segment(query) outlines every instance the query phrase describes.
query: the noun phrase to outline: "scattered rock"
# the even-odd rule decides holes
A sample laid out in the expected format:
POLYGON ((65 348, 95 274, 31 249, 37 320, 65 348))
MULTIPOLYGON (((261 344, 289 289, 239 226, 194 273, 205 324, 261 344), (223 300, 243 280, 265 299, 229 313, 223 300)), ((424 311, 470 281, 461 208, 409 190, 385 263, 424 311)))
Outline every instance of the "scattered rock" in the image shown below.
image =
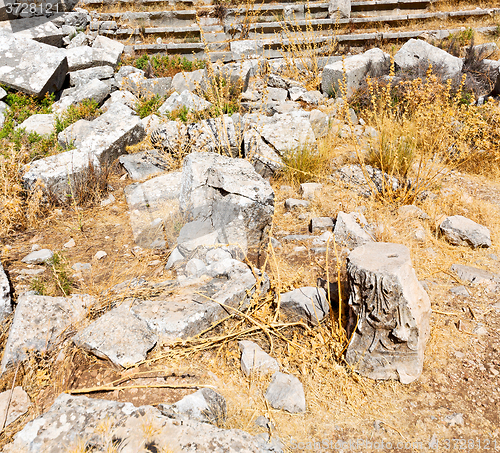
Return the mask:
POLYGON ((27 264, 43 264, 47 262, 52 258, 54 254, 51 250, 47 249, 43 249, 32 252, 22 259, 21 261, 27 264))
POLYGON ((329 313, 329 306, 324 289, 315 287, 302 287, 286 293, 281 294, 281 298, 280 307, 287 316, 293 319, 304 319, 310 322, 314 325, 318 325, 321 320, 329 313))
POLYGON ((56 345, 60 335, 70 326, 84 319, 94 299, 86 295, 74 295, 68 298, 43 296, 23 294, 18 299, 13 321, 5 348, 0 370, 0 374, 5 372, 8 366, 13 365, 25 359, 30 350, 45 352, 51 349, 56 345))
POLYGON ((351 8, 351 0, 330 0, 328 7, 328 14, 330 18, 338 20, 339 19, 350 18, 351 8))
POLYGON ((300 185, 300 193, 304 198, 309 199, 314 199, 316 195, 316 193, 322 189, 323 185, 319 183, 303 183, 301 184, 300 185))
POLYGON ((6 427, 12 423, 28 411, 31 404, 28 394, 20 386, 16 386, 12 391, 8 390, 0 393, 0 426, 6 427))
POLYGON ((208 109, 212 104, 187 90, 184 90, 181 94, 173 93, 162 105, 158 110, 158 113, 165 115, 171 112, 179 109, 184 107, 191 111, 198 112, 208 109))
POLYGON ((500 283, 500 275, 486 270, 470 266, 463 265, 459 264, 453 264, 451 267, 451 271, 457 274, 458 278, 463 282, 467 282, 473 285, 484 285, 487 289, 495 291, 500 283))
POLYGON ((280 372, 276 372, 273 376, 270 384, 266 392, 265 397, 272 407, 276 409, 281 409, 293 413, 305 412, 306 408, 305 393, 301 382, 294 376, 280 372))
POLYGON ((311 219, 309 229, 311 233, 315 234, 326 231, 333 231, 334 227, 334 222, 332 218, 328 217, 315 217, 311 219))
POLYGON ((461 413, 454 413, 444 417, 443 421, 450 427, 455 426, 462 426, 464 425, 464 421, 463 414, 461 413))
POLYGON ((423 210, 418 207, 414 205, 405 205, 400 207, 399 206, 398 213, 399 215, 404 218, 417 218, 421 220, 427 220, 430 218, 429 217, 423 210))
POLYGON ((186 91, 194 92, 197 88, 199 88, 205 72, 203 69, 200 69, 195 71, 189 72, 180 72, 175 75, 172 80, 171 87, 178 93, 182 93, 186 91))
POLYGON ((346 352, 346 361, 357 368, 359 373, 373 379, 398 379, 406 385, 419 377, 422 371, 425 347, 430 331, 429 325, 431 310, 429 297, 418 281, 412 267, 409 251, 404 245, 384 243, 370 243, 356 249, 349 254, 347 263, 349 317, 348 336, 353 335, 346 352))
POLYGON ((276 359, 271 357, 257 344, 251 341, 243 340, 238 343, 241 353, 241 367, 244 374, 248 376, 259 373, 273 373, 279 370, 279 365, 276 359))
POLYGON ((96 252, 95 256, 94 254, 94 259, 96 260, 100 260, 106 257, 107 255, 107 253, 106 252, 101 250, 101 251, 96 252))
POLYGON ((55 116, 52 114, 33 114, 22 123, 16 127, 16 130, 24 129, 27 134, 33 133, 37 133, 39 135, 49 135, 55 132, 55 116))
POLYGON ((122 305, 109 311, 72 338, 75 345, 104 359, 108 359, 115 364, 124 367, 130 366, 147 358, 147 354, 157 343, 158 338, 149 328, 145 322, 133 314, 123 303, 122 305))
POLYGON ((490 232, 488 228, 460 215, 448 217, 440 224, 440 230, 449 242, 454 245, 467 245, 473 248, 484 247, 490 247, 491 245, 490 232))
POLYGON ((89 398, 82 396, 73 396, 63 393, 56 400, 48 411, 29 423, 15 435, 13 442, 4 448, 5 453, 23 452, 32 453, 43 451, 68 451, 79 442, 92 442, 92 449, 105 450, 112 439, 121 439, 121 444, 126 446, 124 452, 138 452, 147 444, 151 444, 160 449, 179 451, 194 451, 202 453, 214 452, 214 444, 219 451, 249 453, 281 453, 281 449, 276 450, 274 446, 270 446, 261 438, 252 436, 242 430, 224 430, 207 423, 203 423, 192 420, 177 421, 161 415, 160 411, 150 406, 136 407, 130 403, 126 403, 89 398), (112 420, 109 432, 102 435, 102 420, 112 420), (153 435, 144 430, 143 426, 151 426, 155 429, 153 435))
POLYGON ((74 239, 72 238, 62 246, 65 248, 72 248, 76 246, 76 243, 74 239))
POLYGON ((223 425, 226 420, 227 413, 226 402, 225 398, 215 390, 208 388, 203 388, 192 394, 185 397, 172 405, 160 404, 158 407, 162 414, 171 418, 176 418, 176 415, 182 415, 192 420, 208 423, 218 426, 223 425))
POLYGON ((451 293, 459 296, 463 296, 467 297, 471 295, 470 294, 466 287, 462 285, 451 288, 450 291, 451 293))
POLYGON ((92 267, 90 263, 75 263, 72 267, 72 269, 78 272, 83 271, 87 271, 91 270, 91 266, 92 267))

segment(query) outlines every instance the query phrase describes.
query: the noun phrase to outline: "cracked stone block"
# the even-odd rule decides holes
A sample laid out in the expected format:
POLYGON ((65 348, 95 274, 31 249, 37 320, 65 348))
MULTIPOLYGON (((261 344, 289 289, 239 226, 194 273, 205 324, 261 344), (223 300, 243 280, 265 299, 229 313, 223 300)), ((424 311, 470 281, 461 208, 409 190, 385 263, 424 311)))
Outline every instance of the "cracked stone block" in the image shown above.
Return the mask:
POLYGON ((103 359, 108 359, 115 364, 124 367, 129 366, 146 359, 148 353, 155 345, 158 339, 157 335, 147 326, 146 322, 134 315, 126 305, 122 305, 106 313, 72 338, 75 345, 103 359))
POLYGON ((339 212, 335 223, 334 234, 337 243, 346 246, 350 249, 352 249, 370 242, 374 242, 373 235, 369 228, 366 220, 363 214, 354 212, 348 214, 341 212, 339 212))
POLYGON ((348 335, 351 339, 346 351, 346 360, 361 374, 375 380, 398 379, 405 384, 411 383, 422 374, 425 347, 431 330, 429 326, 431 310, 429 297, 417 279, 411 261, 409 250, 404 245, 387 243, 370 243, 355 249, 349 254, 347 264, 349 320, 348 335))

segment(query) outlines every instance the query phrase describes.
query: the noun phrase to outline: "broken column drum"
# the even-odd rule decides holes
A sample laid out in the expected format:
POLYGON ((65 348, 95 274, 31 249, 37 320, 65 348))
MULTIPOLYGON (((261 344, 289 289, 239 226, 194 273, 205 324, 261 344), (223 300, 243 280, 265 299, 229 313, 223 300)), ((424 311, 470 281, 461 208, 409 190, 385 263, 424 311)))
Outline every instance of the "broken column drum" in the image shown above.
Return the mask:
POLYGON ((373 379, 398 379, 403 383, 409 383, 418 378, 422 371, 425 345, 429 335, 429 323, 431 311, 429 297, 419 282, 412 267, 409 251, 404 245, 384 243, 371 243, 357 248, 349 254, 347 266, 349 298, 348 302, 350 314, 348 334, 351 339, 346 352, 346 360, 362 374, 373 379))

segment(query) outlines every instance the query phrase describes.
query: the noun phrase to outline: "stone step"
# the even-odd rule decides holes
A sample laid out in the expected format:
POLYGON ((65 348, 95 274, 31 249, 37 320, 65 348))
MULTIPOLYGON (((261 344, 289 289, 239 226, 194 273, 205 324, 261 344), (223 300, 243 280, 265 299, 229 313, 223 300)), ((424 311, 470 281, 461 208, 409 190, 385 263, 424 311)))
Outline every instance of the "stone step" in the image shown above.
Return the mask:
MULTIPOLYGON (((285 37, 303 38, 301 33, 313 31, 319 34, 325 33, 331 35, 333 30, 341 31, 376 27, 382 24, 396 26, 408 25, 414 22, 421 22, 435 19, 454 20, 495 16, 500 14, 500 8, 450 12, 437 12, 356 18, 335 20, 330 18, 322 19, 264 22, 253 23, 245 27, 246 39, 265 39, 269 36, 279 35, 285 37)), ((171 26, 155 27, 120 27, 116 21, 91 21, 91 30, 111 38, 117 39, 129 44, 136 44, 157 41, 159 37, 163 40, 176 41, 201 42, 201 34, 199 26, 194 24, 187 27, 175 27, 171 26)), ((219 25, 207 25, 203 27, 208 42, 226 42, 240 38, 242 34, 241 24, 234 23, 223 28, 219 25), (216 36, 209 36, 211 31, 216 32, 216 36)))
MULTIPOLYGON (((369 42, 380 44, 392 42, 403 43, 410 39, 425 36, 433 36, 437 39, 442 39, 464 30, 464 27, 453 29, 426 29, 398 32, 383 32, 348 34, 340 34, 334 37, 338 43, 345 45, 362 46, 369 42)), ((185 56, 188 60, 207 58, 204 43, 170 43, 168 44, 141 44, 126 47, 126 53, 134 52, 138 55, 143 54, 160 54, 165 53, 185 56)), ((287 46, 291 44, 290 40, 273 37, 262 40, 262 49, 257 52, 266 58, 282 58, 286 51, 287 46)), ((222 51, 218 52, 209 52, 211 61, 221 60, 225 63, 239 60, 238 56, 229 51, 222 51)), ((332 36, 316 36, 313 41, 315 48, 319 54, 330 46, 333 40, 332 36)), ((494 34, 497 30, 496 26, 474 28, 478 32, 484 34, 494 34)))

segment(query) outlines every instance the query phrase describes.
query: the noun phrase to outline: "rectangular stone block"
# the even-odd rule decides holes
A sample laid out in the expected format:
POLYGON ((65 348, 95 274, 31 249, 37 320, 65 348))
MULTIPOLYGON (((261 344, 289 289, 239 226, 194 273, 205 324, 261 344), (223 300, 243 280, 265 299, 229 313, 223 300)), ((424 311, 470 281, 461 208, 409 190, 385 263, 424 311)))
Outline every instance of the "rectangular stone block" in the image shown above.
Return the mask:
POLYGON ((46 93, 60 90, 64 82, 68 67, 65 51, 54 47, 28 39, 15 37, 12 33, 0 31, 0 82, 16 90, 42 98, 46 93))

